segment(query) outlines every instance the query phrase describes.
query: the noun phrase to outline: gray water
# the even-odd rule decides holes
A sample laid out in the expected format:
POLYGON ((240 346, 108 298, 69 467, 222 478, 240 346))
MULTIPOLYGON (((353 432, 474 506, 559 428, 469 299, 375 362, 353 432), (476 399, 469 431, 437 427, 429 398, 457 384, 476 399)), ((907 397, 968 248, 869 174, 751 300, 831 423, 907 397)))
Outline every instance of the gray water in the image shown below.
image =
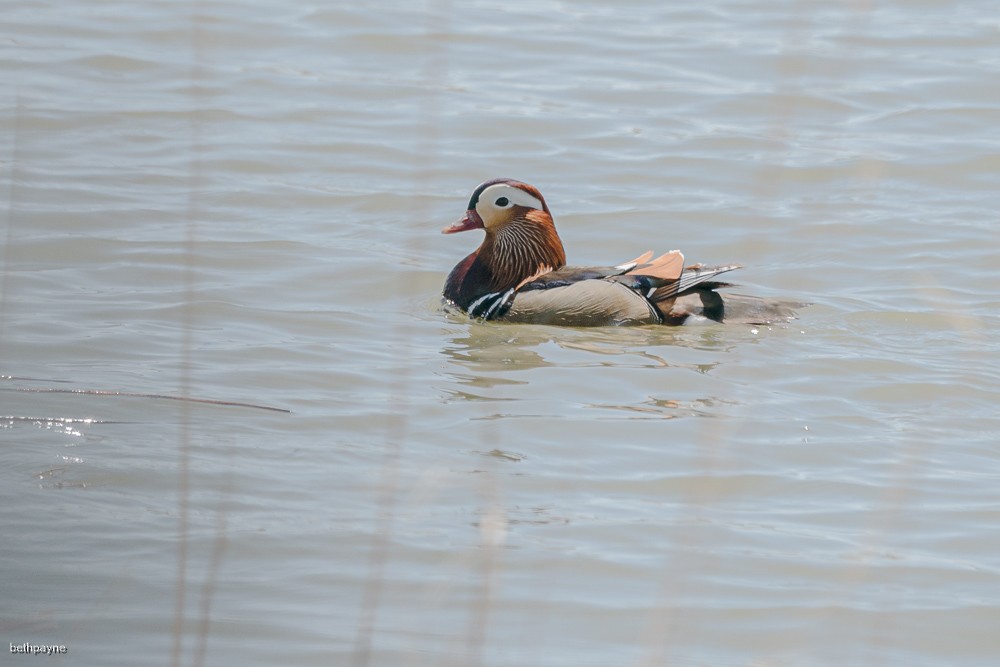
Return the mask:
POLYGON ((123 2, 12 3, 2 18, 1 196, 0 380, 0 642, 66 645, 68 653, 45 661, 89 665, 987 665, 1000 654, 1000 357, 997 261, 1000 197, 1000 20, 993 2, 676 3, 512 2, 429 3, 123 2), (583 330, 470 322, 441 312, 439 294, 446 272, 481 241, 476 232, 442 237, 478 182, 498 175, 527 180, 545 194, 572 262, 617 263, 649 250, 682 249, 691 262, 742 263, 739 291, 812 302, 788 325, 583 330))

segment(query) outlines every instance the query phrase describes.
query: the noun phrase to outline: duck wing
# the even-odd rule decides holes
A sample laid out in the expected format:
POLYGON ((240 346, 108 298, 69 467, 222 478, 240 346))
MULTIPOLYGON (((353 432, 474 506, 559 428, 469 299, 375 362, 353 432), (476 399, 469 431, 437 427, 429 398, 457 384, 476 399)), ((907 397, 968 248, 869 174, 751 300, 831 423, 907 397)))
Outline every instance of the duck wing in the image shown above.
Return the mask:
POLYGON ((506 321, 569 326, 614 326, 659 323, 662 319, 655 306, 641 294, 622 283, 601 278, 588 278, 574 282, 546 288, 536 288, 516 293, 502 319, 506 321))
POLYGON ((484 295, 469 307, 470 315, 488 320, 573 326, 612 326, 665 323, 678 323, 680 312, 671 312, 674 300, 687 294, 706 292, 728 285, 713 280, 717 275, 736 269, 738 265, 705 268, 699 265, 685 269, 683 255, 678 251, 671 251, 652 260, 653 253, 648 252, 632 261, 615 266, 567 266, 531 278, 515 289, 484 295))

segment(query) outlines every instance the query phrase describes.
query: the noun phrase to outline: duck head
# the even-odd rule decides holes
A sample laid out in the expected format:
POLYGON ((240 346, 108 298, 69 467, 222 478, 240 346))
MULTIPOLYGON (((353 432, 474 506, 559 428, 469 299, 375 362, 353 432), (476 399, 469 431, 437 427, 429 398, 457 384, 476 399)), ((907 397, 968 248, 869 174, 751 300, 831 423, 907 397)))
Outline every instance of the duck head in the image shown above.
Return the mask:
POLYGON ((442 233, 449 234, 474 229, 486 229, 488 234, 500 232, 505 226, 515 222, 533 222, 552 225, 551 215, 540 192, 532 186, 512 179, 493 179, 480 184, 472 193, 464 216, 451 225, 442 229, 442 233))

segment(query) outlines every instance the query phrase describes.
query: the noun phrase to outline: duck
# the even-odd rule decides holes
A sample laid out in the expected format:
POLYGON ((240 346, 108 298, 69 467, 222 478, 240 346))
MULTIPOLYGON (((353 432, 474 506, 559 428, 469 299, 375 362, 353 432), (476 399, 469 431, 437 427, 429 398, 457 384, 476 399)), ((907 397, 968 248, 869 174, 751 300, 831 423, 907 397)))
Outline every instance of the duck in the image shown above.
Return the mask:
POLYGON ((672 250, 657 256, 650 250, 629 261, 607 266, 569 266, 551 213, 540 191, 532 185, 510 178, 495 178, 481 183, 472 192, 464 216, 440 231, 445 234, 482 229, 486 233, 481 245, 452 268, 443 288, 444 305, 477 320, 569 326, 681 325, 698 321, 755 324, 770 324, 794 319, 800 303, 718 292, 734 285, 717 280, 718 276, 743 267, 739 263, 708 267, 700 264, 686 266, 682 251, 672 250))

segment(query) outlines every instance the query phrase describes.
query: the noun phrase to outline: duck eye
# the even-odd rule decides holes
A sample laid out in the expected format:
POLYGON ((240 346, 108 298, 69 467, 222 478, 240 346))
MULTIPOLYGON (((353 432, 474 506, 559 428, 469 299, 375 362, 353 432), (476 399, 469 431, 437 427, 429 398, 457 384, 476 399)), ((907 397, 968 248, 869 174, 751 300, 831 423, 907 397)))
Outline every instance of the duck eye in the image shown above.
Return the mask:
POLYGON ((509 203, 509 202, 508 198, 504 197, 500 197, 495 201, 495 205, 502 208, 502 207, 506 207, 509 203))

